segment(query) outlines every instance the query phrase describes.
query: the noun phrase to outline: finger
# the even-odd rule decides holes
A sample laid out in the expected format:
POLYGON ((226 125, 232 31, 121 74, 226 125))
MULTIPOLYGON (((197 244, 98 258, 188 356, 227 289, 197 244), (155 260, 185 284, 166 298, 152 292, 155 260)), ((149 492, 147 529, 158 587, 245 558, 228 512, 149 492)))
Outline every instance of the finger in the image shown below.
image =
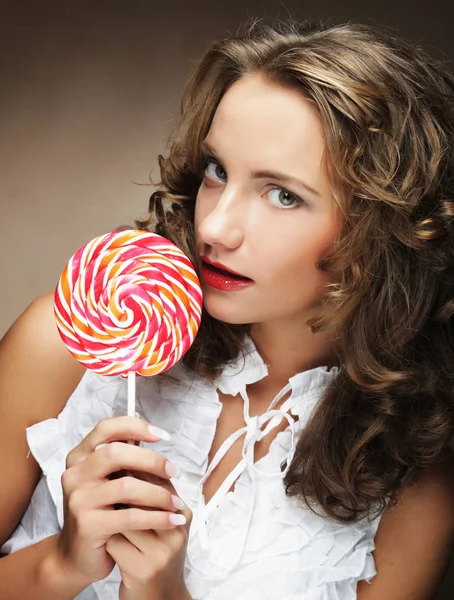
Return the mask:
POLYGON ((156 537, 164 544, 171 548, 174 553, 179 552, 184 547, 185 547, 189 538, 190 527, 192 522, 192 513, 191 508, 187 507, 181 512, 177 516, 181 515, 187 522, 172 529, 161 529, 155 531, 156 537))
POLYGON ((131 475, 136 478, 161 487, 168 491, 174 499, 175 506, 177 506, 178 510, 181 511, 187 510, 186 517, 190 522, 192 519, 192 513, 185 504, 179 496, 174 486, 170 480, 164 480, 158 477, 148 473, 144 473, 143 471, 132 471, 127 474, 131 475))
MULTIPOLYGON (((190 522, 188 519, 185 524, 178 527, 174 527, 173 529, 159 529, 155 530, 156 543, 158 542, 162 544, 172 552, 172 554, 177 554, 186 549, 188 544, 190 527, 190 522)), ((183 513, 183 518, 186 518, 183 513)), ((145 549, 148 547, 144 545, 145 549)))
POLYGON ((151 483, 155 485, 159 485, 163 487, 173 494, 177 494, 173 485, 170 480, 166 480, 161 478, 156 475, 149 473, 135 470, 131 470, 126 473, 125 470, 124 475, 128 474, 140 480, 145 481, 151 483))
POLYGON ((132 504, 136 506, 159 509, 174 512, 186 508, 184 503, 175 495, 161 486, 157 485, 128 476, 117 479, 109 480, 94 488, 89 488, 86 494, 90 496, 90 502, 92 506, 97 508, 111 506, 115 504, 132 504))
POLYGON ((183 516, 172 512, 160 510, 150 510, 134 507, 130 507, 122 510, 104 509, 96 510, 92 510, 84 521, 85 533, 91 537, 107 537, 114 534, 129 531, 148 530, 152 529, 156 531, 173 529, 179 527, 171 521, 176 517, 183 516))
POLYGON ((154 530, 134 531, 129 530, 122 532, 122 536, 132 545, 138 550, 142 553, 149 554, 150 549, 156 549, 156 545, 158 542, 157 534, 154 530))
POLYGON ((79 472, 80 476, 90 479, 99 479, 104 478, 117 471, 124 470, 135 470, 146 472, 165 480, 179 476, 180 472, 179 468, 161 454, 155 451, 143 447, 131 445, 124 442, 115 441, 92 453, 81 463, 75 467, 79 472))
POLYGON ((74 466, 87 458, 95 449, 98 445, 103 444, 118 440, 124 441, 128 440, 135 441, 139 441, 156 442, 162 439, 170 439, 169 434, 163 430, 154 426, 142 419, 135 417, 124 416, 105 419, 99 421, 92 431, 83 439, 81 443, 69 452, 66 461, 66 467, 74 466))
POLYGON ((137 561, 141 558, 142 552, 133 544, 122 534, 115 534, 110 537, 106 543, 106 549, 117 564, 124 565, 125 563, 132 564, 137 564, 137 561))

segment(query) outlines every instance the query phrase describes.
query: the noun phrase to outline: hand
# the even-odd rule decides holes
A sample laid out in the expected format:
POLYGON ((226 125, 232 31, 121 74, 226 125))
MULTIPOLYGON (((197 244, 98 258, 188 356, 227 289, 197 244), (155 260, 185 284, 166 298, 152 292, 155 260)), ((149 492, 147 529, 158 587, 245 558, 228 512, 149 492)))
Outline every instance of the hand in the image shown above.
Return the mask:
MULTIPOLYGON (((119 567, 122 577, 119 593, 119 600, 192 600, 185 586, 183 574, 187 543, 192 516, 192 511, 186 506, 182 512, 187 522, 171 530, 127 531, 111 536, 106 545, 107 550, 119 567)), ((134 472, 135 476, 151 483, 157 483, 174 495, 175 490, 169 481, 161 480, 146 473, 134 472)))
POLYGON ((153 529, 157 531, 175 528, 168 518, 177 510, 172 501, 171 493, 161 486, 129 476, 113 479, 109 478, 112 474, 122 470, 133 470, 156 475, 161 481, 170 479, 166 469, 170 463, 160 454, 151 450, 119 441, 128 440, 155 442, 160 438, 149 432, 147 422, 134 417, 119 417, 100 421, 81 443, 68 454, 62 480, 64 503, 64 525, 58 541, 56 565, 67 575, 87 586, 91 583, 107 576, 114 567, 115 561, 106 549, 106 544, 111 536, 123 531, 136 531, 153 529), (135 507, 116 511, 114 505, 134 503, 135 507), (95 451, 99 443, 108 445, 95 451))

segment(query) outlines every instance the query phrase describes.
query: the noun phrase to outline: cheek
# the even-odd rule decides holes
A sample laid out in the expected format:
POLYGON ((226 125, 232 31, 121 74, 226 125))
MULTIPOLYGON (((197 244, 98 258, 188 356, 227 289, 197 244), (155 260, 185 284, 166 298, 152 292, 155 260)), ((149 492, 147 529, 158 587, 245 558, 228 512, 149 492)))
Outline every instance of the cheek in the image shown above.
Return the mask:
POLYGON ((203 197, 199 191, 196 198, 194 218, 194 225, 196 241, 199 239, 199 231, 200 225, 205 217, 205 213, 206 211, 204 206, 203 197))
POLYGON ((210 213, 213 208, 214 202, 216 201, 216 197, 213 191, 209 189, 202 183, 199 188, 196 196, 195 209, 195 225, 199 226, 203 221, 210 213))
POLYGON ((196 229, 199 225, 200 221, 201 205, 200 193, 199 191, 196 197, 195 207, 194 216, 194 222, 196 229))
POLYGON ((287 230, 286 235, 270 237, 266 246, 266 256, 263 262, 263 274, 273 286, 278 278, 283 282, 287 281, 293 285, 298 281, 308 282, 310 278, 320 280, 326 279, 326 273, 317 268, 318 263, 330 250, 339 229, 331 223, 322 225, 296 229, 292 231, 287 230))

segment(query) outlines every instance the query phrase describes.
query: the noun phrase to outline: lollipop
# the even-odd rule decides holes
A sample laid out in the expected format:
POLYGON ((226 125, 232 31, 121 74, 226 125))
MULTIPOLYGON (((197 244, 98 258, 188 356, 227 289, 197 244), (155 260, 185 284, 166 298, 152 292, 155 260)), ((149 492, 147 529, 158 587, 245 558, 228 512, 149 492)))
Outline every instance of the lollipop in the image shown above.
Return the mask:
POLYGON ((60 336, 72 355, 87 368, 104 375, 128 376, 128 415, 134 415, 135 375, 153 375, 166 371, 184 355, 193 342, 199 328, 201 317, 202 295, 199 281, 190 260, 178 247, 162 236, 144 231, 128 230, 114 232, 95 238, 79 249, 69 261, 62 274, 54 295, 54 311, 60 336))

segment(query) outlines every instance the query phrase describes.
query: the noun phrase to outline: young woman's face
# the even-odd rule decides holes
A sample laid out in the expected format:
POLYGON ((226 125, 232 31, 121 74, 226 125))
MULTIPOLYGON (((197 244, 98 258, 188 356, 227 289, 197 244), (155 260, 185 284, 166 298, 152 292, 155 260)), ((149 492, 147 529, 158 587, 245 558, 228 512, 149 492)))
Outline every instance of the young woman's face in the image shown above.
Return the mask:
POLYGON ((219 105, 204 144, 206 163, 204 178, 197 195, 195 218, 196 247, 201 269, 205 308, 214 317, 228 323, 257 323, 308 320, 317 306, 327 275, 316 268, 317 262, 324 256, 337 235, 341 225, 338 209, 332 197, 332 186, 322 164, 325 142, 321 122, 313 106, 300 92, 270 82, 258 75, 246 75, 235 83, 225 94, 219 105), (218 267, 240 274, 243 278, 223 272, 218 267))

